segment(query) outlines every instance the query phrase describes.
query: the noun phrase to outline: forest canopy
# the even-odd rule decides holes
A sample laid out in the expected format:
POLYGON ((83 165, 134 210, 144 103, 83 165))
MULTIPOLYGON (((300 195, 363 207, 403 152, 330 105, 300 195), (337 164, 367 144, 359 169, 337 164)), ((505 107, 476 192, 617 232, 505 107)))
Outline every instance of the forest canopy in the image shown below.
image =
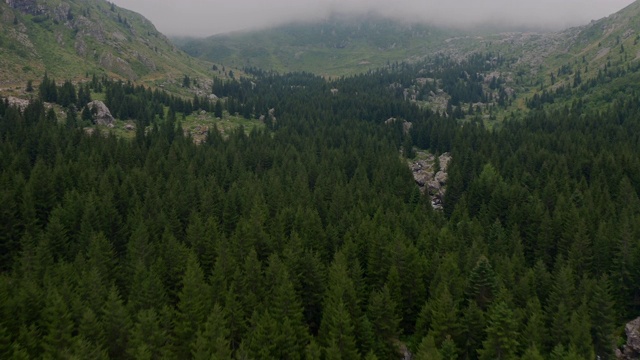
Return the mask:
MULTIPOLYGON (((40 89, 40 97, 23 110, 0 101, 0 358, 185 359, 399 359, 405 347, 419 359, 610 359, 622 335, 621 324, 640 313, 640 111, 638 94, 630 94, 595 113, 576 106, 532 111, 526 118, 506 120, 498 130, 488 130, 472 112, 463 123, 453 114, 424 109, 387 84, 413 85, 418 66, 404 65, 331 81, 303 73, 281 75, 254 70, 249 78, 214 82, 212 90, 221 100, 187 100, 132 84, 96 78, 76 90, 71 82, 60 87, 48 79, 40 89), (74 107, 87 92, 103 93, 115 117, 133 119, 138 127, 134 140, 83 130, 87 120, 72 116, 59 122, 43 101, 74 107), (399 150, 408 144, 436 154, 452 153, 444 211, 432 210, 428 196, 420 193, 399 150), (224 135, 212 127, 205 141, 198 145, 182 129, 178 115, 200 110, 221 112, 264 119, 267 128, 246 133, 243 128, 224 135), (393 116, 414 124, 406 134, 401 125, 384 125, 393 116)), ((432 66, 433 75, 448 80, 457 102, 472 102, 487 96, 474 78, 452 76, 444 58, 432 66)), ((482 57, 463 66, 484 63, 482 57)))

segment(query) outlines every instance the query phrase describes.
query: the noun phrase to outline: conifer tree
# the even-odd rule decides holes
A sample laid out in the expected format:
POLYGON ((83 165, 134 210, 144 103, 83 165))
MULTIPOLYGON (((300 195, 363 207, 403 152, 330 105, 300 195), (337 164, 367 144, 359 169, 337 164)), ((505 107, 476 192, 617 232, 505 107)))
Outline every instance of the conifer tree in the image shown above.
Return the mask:
POLYGON ((381 358, 388 359, 399 358, 399 353, 395 342, 399 335, 399 323, 400 319, 396 313, 396 307, 390 296, 388 287, 385 285, 381 291, 376 291, 372 292, 368 305, 367 315, 373 325, 374 345, 375 353, 381 358))
POLYGON ((442 356, 436 346, 433 336, 428 335, 423 338, 420 344, 417 352, 413 360, 442 360, 442 356))
POLYGON ((102 311, 101 323, 102 323, 105 342, 107 349, 110 358, 122 358, 126 357, 126 352, 128 345, 131 322, 127 311, 115 286, 112 286, 102 311))
POLYGON ((209 296, 210 292, 204 278, 204 274, 201 269, 194 254, 190 251, 187 261, 186 271, 183 276, 182 283, 182 288, 178 295, 179 301, 177 305, 177 310, 175 325, 175 329, 176 339, 179 345, 176 350, 176 356, 183 358, 188 358, 191 352, 190 346, 196 340, 196 336, 199 328, 205 322, 206 318, 210 311, 209 306, 209 296))
POLYGON ((51 289, 49 294, 46 307, 43 311, 43 318, 46 328, 46 334, 43 339, 44 356, 55 359, 64 358, 65 354, 69 354, 73 341, 74 324, 71 313, 65 300, 55 289, 51 289))
POLYGON ((579 356, 585 359, 592 359, 595 357, 593 349, 591 334, 591 324, 585 298, 582 305, 575 311, 571 314, 570 328, 570 332, 569 336, 570 340, 570 349, 576 353, 579 356))
POLYGON ((478 260, 470 275, 467 293, 469 298, 474 301, 483 311, 487 309, 493 299, 495 291, 495 275, 491 266, 488 260, 485 256, 481 256, 478 260))
POLYGON ((540 353, 536 346, 532 346, 527 349, 521 359, 524 360, 544 360, 544 358, 540 353))
POLYGON ((213 307, 211 312, 208 317, 206 323, 198 330, 195 342, 191 343, 191 351, 192 355, 195 360, 209 360, 213 359, 218 360, 228 359, 232 357, 229 339, 229 330, 227 326, 226 314, 223 307, 216 303, 213 307))
POLYGON ((590 297, 590 313, 591 317, 593 345, 596 355, 605 359, 611 356, 613 339, 612 338, 614 331, 616 319, 614 311, 614 302, 611 293, 611 288, 608 276, 604 275, 596 281, 590 297))
POLYGON ((486 330, 487 338, 483 343, 483 348, 478 350, 480 360, 489 359, 515 359, 518 346, 518 340, 517 325, 515 317, 511 309, 507 306, 505 302, 501 301, 492 306, 489 310, 489 314, 488 325, 486 330))
POLYGON ((162 358, 167 356, 168 334, 162 329, 159 317, 154 309, 143 309, 137 314, 136 319, 129 336, 128 353, 133 358, 147 358, 155 359, 162 358))
POLYGON ((326 356, 326 359, 359 359, 360 357, 356 347, 354 332, 354 328, 349 314, 342 300, 340 298, 337 303, 333 303, 329 306, 325 308, 324 312, 322 325, 326 332, 324 336, 326 356))

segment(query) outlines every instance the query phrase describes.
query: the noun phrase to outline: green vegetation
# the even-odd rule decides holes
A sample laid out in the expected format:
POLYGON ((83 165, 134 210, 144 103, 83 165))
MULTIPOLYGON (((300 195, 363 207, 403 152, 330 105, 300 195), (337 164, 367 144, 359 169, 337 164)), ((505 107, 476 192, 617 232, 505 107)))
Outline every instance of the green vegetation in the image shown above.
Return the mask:
MULTIPOLYGON (((462 121, 422 107, 388 84, 414 85, 415 72, 431 73, 463 103, 487 95, 474 77, 448 76, 487 63, 481 54, 474 60, 457 64, 443 57, 330 81, 307 73, 277 74, 253 70, 251 79, 215 80, 211 89, 220 99, 186 99, 133 84, 97 78, 83 86, 82 94, 100 94, 119 119, 109 134, 89 136, 78 121, 53 122, 42 102, 34 101, 23 112, 0 101, 0 137, 4 156, 0 160, 0 248, 0 325, 3 357, 180 358, 400 358, 400 343, 421 358, 468 359, 566 358, 612 358, 621 323, 640 312, 639 282, 640 152, 640 98, 634 93, 623 95, 597 114, 575 105, 534 111, 524 119, 504 121, 499 131, 488 131, 476 115, 462 121), (434 153, 452 153, 443 212, 431 209, 429 196, 421 194, 398 151, 407 142, 434 153), (200 140, 184 134, 199 122, 213 123, 200 140), (412 120, 411 131, 405 133, 401 120, 385 124, 390 117, 412 120), (136 125, 130 136, 117 135, 125 122, 136 125), (227 132, 225 122, 244 124, 227 132), (264 126, 252 120, 264 115, 264 126)), ((41 81, 40 96, 68 102, 73 84, 54 85, 51 78, 41 81)))
POLYGON ((179 81, 185 73, 194 78, 209 78, 211 64, 191 58, 179 50, 148 21, 136 13, 120 8, 102 0, 91 0, 87 1, 71 0, 66 2, 52 1, 38 2, 38 7, 13 8, 4 2, 0 3, 0 9, 6 14, 0 18, 0 42, 3 50, 0 59, 0 84, 25 84, 28 79, 40 79, 45 72, 60 79, 80 80, 82 74, 94 73, 119 78, 151 83, 161 79, 168 85, 179 81))
POLYGON ((381 17, 371 16, 354 17, 339 15, 335 15, 329 19, 315 24, 293 24, 259 31, 215 36, 205 39, 175 39, 180 47, 189 54, 196 57, 238 68, 253 67, 280 72, 306 71, 329 77, 348 75, 382 67, 390 63, 432 53, 442 48, 445 39, 458 35, 458 31, 444 30, 419 24, 405 25, 381 17))
MULTIPOLYGON (((41 78, 31 73, 21 86, 34 79, 32 99, 23 109, 0 100, 0 339, 0 358, 157 359, 400 359, 405 346, 418 359, 611 359, 622 340, 622 324, 640 313, 640 133, 640 66, 624 56, 636 46, 634 37, 586 27, 580 35, 586 42, 527 73, 525 61, 499 51, 512 45, 486 43, 484 50, 461 56, 438 54, 410 62, 392 62, 355 75, 333 78, 301 72, 283 74, 248 66, 242 71, 209 67, 220 75, 207 82, 187 71, 180 71, 164 91, 151 71, 145 76, 155 87, 112 78, 90 66, 73 69, 57 64, 41 78), (399 150, 406 156, 451 153, 442 210, 433 209, 428 193, 421 193, 399 150), (85 106, 91 100, 102 100, 116 119, 111 125, 96 125, 98 111, 85 106), (616 45, 615 59, 589 58, 596 47, 616 45), (196 83, 207 91, 185 96, 196 83)), ((327 49, 409 48, 412 38, 393 47, 389 28, 364 23, 365 37, 336 32, 345 44, 321 32, 316 41, 327 49)), ((123 30, 134 27, 139 33, 145 25, 110 3, 89 1, 84 9, 75 2, 58 22, 91 16, 98 8, 123 30)), ((17 27, 27 19, 42 29, 59 26, 48 16, 20 14, 2 18, 17 27)), ((29 73, 51 68, 36 62, 19 68, 29 73)), ((15 46, 0 61, 20 56, 15 46)), ((299 47, 307 40, 291 35, 291 43, 299 47)), ((0 39, 13 39, 9 32, 0 32, 0 39)), ((147 71, 132 64, 138 76, 147 71)), ((352 71, 353 62, 338 70, 352 71)), ((617 21, 635 19, 622 14, 617 21)), ((14 13, 1 2, 0 10, 14 13)))

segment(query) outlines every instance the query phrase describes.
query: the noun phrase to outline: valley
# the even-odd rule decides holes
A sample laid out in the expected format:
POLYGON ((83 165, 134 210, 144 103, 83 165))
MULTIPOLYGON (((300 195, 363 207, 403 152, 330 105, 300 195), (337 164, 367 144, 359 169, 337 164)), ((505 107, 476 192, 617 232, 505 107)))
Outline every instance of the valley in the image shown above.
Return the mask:
POLYGON ((448 360, 539 359, 636 359, 640 353, 637 336, 640 307, 640 148, 640 2, 584 26, 548 33, 484 30, 477 34, 371 16, 335 15, 324 20, 173 43, 142 16, 102 0, 8 0, 0 3, 0 302, 0 358, 31 359, 444 359, 448 360))

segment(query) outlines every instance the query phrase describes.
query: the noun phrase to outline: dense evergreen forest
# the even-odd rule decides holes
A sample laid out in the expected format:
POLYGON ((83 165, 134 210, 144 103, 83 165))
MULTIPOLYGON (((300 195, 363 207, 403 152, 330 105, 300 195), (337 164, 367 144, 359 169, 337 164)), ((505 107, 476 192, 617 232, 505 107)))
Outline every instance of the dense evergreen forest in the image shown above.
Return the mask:
MULTIPOLYGON (((583 111, 579 104, 556 111, 534 110, 524 119, 507 120, 499 130, 487 130, 478 118, 466 122, 424 109, 409 101, 391 83, 411 85, 417 68, 405 65, 330 81, 306 73, 281 75, 252 70, 252 78, 214 82, 215 104, 206 99, 186 100, 130 84, 95 78, 76 92, 105 92, 107 104, 119 118, 135 118, 138 130, 133 141, 82 129, 88 120, 69 110, 66 121, 36 99, 23 111, 0 100, 0 358, 31 359, 399 359, 406 348, 418 359, 610 359, 622 338, 622 324, 640 313, 640 96, 632 93, 598 112, 583 111), (413 145, 437 154, 447 151, 453 155, 444 210, 432 210, 428 196, 420 193, 399 150, 413 145), (221 133, 212 128, 199 146, 181 129, 179 114, 203 109, 216 112, 224 110, 254 118, 264 116, 266 131, 221 133), (402 123, 384 125, 391 116, 413 122, 410 133, 403 133, 402 123)), ((450 83, 459 102, 474 101, 488 95, 457 68, 450 83)), ((40 90, 42 100, 55 101, 63 86, 66 106, 83 105, 70 95, 71 84, 58 87, 47 78, 40 90)))

